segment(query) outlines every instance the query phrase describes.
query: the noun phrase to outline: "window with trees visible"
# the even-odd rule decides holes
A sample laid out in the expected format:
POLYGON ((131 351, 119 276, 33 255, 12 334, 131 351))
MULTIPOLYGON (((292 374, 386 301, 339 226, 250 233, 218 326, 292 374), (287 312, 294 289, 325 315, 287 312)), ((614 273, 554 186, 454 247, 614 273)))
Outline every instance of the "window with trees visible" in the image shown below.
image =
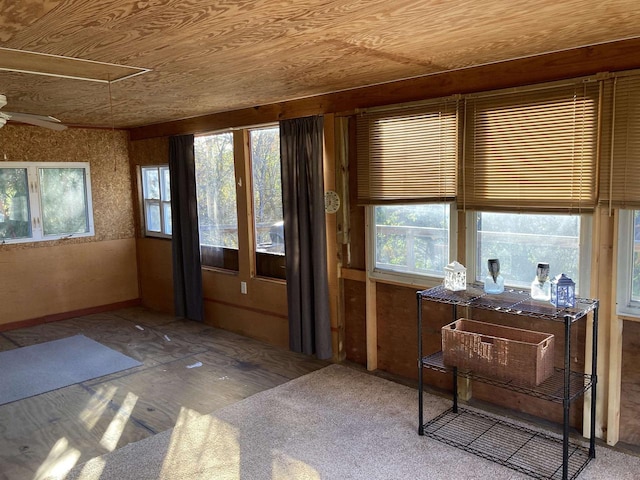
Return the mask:
POLYGON ((145 225, 145 235, 150 236, 170 238, 172 233, 171 203, 170 188, 170 175, 168 166, 145 166, 141 167, 143 202, 145 225))
POLYGON ((367 226, 369 243, 368 268, 371 277, 422 285, 431 282, 430 278, 440 279, 455 250, 451 234, 455 218, 451 213, 451 206, 457 195, 458 122, 458 101, 454 98, 445 98, 419 104, 375 109, 358 116, 356 120, 357 148, 357 183, 358 203, 369 205, 367 226))
POLYGON ((620 210, 618 244, 618 267, 617 290, 617 314, 636 316, 640 316, 640 210, 625 210, 620 210))
POLYGON ((238 271, 238 223, 236 193, 236 184, 234 164, 234 147, 233 132, 224 132, 195 137, 194 144, 197 200, 200 244, 202 265, 238 271))
POLYGON ((253 208, 256 266, 256 275, 279 278, 285 279, 285 252, 282 198, 280 147, 279 127, 269 127, 249 130, 253 197, 253 208))
POLYGON ((487 260, 495 258, 500 259, 500 273, 504 277, 506 285, 522 288, 528 288, 535 276, 537 264, 542 261, 550 264, 550 277, 564 273, 576 282, 576 288, 580 289, 582 264, 588 261, 588 247, 581 248, 581 235, 588 227, 588 215, 531 214, 483 212, 476 212, 471 215, 473 225, 468 229, 477 237, 469 242, 471 247, 476 247, 475 257, 471 255, 475 262, 475 281, 482 281, 487 274, 487 260))
POLYGON ((444 203, 418 205, 400 205, 378 206, 374 207, 375 230, 375 270, 379 272, 391 272, 405 274, 414 274, 435 277, 443 277, 444 267, 449 263, 450 253, 450 204, 444 203))
POLYGON ((89 164, 84 162, 55 163, 51 162, 4 162, 0 168, 0 243, 15 243, 90 236, 94 235, 89 164))

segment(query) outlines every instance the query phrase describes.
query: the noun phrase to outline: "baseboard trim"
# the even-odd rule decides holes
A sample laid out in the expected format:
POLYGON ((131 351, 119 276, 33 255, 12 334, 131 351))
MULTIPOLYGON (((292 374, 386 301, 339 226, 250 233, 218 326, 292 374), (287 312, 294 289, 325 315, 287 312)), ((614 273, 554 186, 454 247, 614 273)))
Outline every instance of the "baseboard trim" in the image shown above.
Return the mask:
POLYGON ((54 322, 76 317, 111 311, 119 309, 133 307, 141 305, 142 301, 140 298, 129 300, 77 310, 66 312, 48 315, 36 318, 7 323, 5 324, 0 324, 0 332, 35 326, 42 324, 54 322))

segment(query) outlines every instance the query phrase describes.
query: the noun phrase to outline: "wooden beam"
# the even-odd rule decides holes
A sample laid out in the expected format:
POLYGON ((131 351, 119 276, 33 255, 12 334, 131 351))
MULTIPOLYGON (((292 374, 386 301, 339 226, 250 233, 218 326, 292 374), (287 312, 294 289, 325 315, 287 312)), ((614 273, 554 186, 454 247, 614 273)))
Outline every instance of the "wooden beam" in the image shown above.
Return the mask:
MULTIPOLYGON (((252 208, 253 198, 249 132, 245 129, 233 131, 234 164, 237 210, 238 219, 246 219, 239 221, 238 230, 238 243, 239 265, 238 280, 249 283, 256 273, 255 258, 255 231, 252 208)), ((240 291, 240 283, 237 290, 240 291)))
POLYGON ((361 282, 365 282, 367 277, 366 272, 367 271, 355 269, 343 267, 341 270, 340 275, 342 279, 357 281, 361 282))
MULTIPOLYGON (((372 371, 378 369, 377 322, 377 290, 376 281, 366 274, 366 292, 365 296, 366 314, 365 318, 366 324, 366 339, 367 361, 367 370, 372 371)), ((371 210, 366 208, 365 232, 369 232, 373 220, 371 210)), ((366 260, 368 266, 371 259, 372 251, 369 239, 365 242, 366 248, 366 260)))
MULTIPOLYGON (((332 333, 332 340, 333 360, 339 362, 345 359, 344 342, 345 332, 343 318, 339 313, 340 297, 340 291, 337 236, 337 218, 336 213, 325 214, 327 255, 327 262, 331 329, 332 333)), ((323 162, 324 190, 335 190, 336 166, 335 143, 335 119, 333 113, 324 116, 324 143, 323 147, 324 157, 323 162)))
POLYGON ((263 124, 289 118, 320 114, 345 112, 357 109, 441 97, 451 95, 486 91, 496 89, 560 80, 594 74, 605 71, 616 71, 640 68, 640 37, 626 40, 595 45, 445 72, 376 85, 357 88, 294 100, 213 114, 158 124, 139 127, 130 130, 132 140, 136 140, 153 137, 205 132, 228 128, 263 124))
MULTIPOLYGON (((616 445, 619 440, 620 434, 620 419, 622 372, 623 320, 618 317, 616 311, 616 301, 611 301, 609 312, 610 323, 609 326, 609 353, 608 358, 607 409, 606 442, 612 446, 616 445)), ((613 226, 613 250, 612 257, 614 260, 611 265, 611 290, 613 296, 617 290, 617 269, 619 224, 617 211, 614 209, 613 226)))

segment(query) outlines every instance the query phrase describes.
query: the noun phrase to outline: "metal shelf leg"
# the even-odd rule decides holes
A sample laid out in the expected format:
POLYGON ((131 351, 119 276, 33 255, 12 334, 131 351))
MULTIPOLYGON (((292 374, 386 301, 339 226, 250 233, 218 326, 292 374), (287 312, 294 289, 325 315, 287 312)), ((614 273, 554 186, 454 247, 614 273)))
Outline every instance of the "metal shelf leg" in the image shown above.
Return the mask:
POLYGON ((420 292, 417 293, 418 327, 418 386, 419 420, 418 435, 424 435, 423 403, 423 369, 422 324, 422 297, 420 292))
POLYGON ((564 385, 563 408, 563 472, 562 476, 563 480, 568 480, 568 462, 569 440, 570 394, 570 368, 571 336, 571 317, 565 315, 565 340, 564 363, 564 385))
POLYGON ((599 303, 597 303, 593 313, 592 354, 592 370, 591 374, 592 376, 591 399, 590 440, 589 457, 593 459, 595 456, 595 434, 597 391, 597 356, 598 334, 598 317, 599 303))

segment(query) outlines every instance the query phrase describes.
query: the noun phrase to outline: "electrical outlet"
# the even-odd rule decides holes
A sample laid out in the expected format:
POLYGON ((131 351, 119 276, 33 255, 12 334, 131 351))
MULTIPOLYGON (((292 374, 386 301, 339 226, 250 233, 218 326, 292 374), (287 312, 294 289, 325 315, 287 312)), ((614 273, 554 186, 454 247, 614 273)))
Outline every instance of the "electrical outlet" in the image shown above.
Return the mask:
POLYGON ((247 283, 245 281, 241 281, 241 294, 247 294, 247 283))

